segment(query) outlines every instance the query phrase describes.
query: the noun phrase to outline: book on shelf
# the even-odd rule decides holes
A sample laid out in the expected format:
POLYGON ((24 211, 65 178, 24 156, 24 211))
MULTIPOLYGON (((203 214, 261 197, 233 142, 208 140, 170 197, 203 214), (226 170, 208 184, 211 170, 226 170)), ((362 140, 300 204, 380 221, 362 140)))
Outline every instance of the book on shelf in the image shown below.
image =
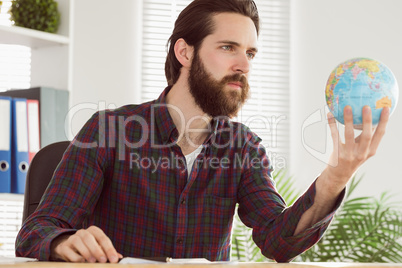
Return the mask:
POLYGON ((16 193, 23 194, 25 190, 25 184, 28 167, 34 156, 40 149, 47 145, 55 142, 67 140, 64 129, 65 119, 68 113, 69 101, 69 91, 40 87, 27 89, 17 90, 11 90, 0 93, 0 128, 0 193, 16 193))
POLYGON ((68 115, 69 105, 69 91, 50 88, 48 87, 33 87, 35 88, 23 89, 14 89, 3 92, 0 92, 0 96, 7 96, 15 98, 24 98, 34 100, 38 100, 39 104, 40 132, 40 145, 42 149, 45 146, 55 142, 67 140, 65 128, 66 116, 68 115))

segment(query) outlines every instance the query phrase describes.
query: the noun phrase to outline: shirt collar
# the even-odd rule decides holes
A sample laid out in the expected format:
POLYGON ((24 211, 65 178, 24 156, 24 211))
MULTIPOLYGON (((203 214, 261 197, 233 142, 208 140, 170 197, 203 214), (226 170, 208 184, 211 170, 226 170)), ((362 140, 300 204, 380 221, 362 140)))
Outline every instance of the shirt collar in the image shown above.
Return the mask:
POLYGON ((171 142, 177 140, 178 136, 178 132, 172 118, 169 113, 166 101, 166 97, 172 86, 168 86, 161 94, 158 99, 155 100, 155 106, 153 110, 155 111, 155 117, 156 127, 164 145, 171 142))

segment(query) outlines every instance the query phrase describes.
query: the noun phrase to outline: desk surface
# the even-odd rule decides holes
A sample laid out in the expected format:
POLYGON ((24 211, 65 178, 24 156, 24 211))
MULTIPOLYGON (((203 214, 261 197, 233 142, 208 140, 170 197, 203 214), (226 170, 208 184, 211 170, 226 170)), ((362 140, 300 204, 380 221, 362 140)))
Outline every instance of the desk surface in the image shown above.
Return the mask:
POLYGON ((16 267, 39 268, 88 268, 92 267, 101 268, 129 268, 136 267, 159 268, 184 268, 188 267, 205 268, 211 267, 228 268, 233 268, 237 267, 242 268, 246 267, 255 268, 402 268, 402 264, 389 264, 357 263, 280 263, 282 264, 274 263, 232 263, 224 264, 220 263, 202 264, 168 264, 164 263, 158 264, 105 264, 97 263, 93 264, 87 263, 79 263, 47 262, 26 262, 28 263, 5 264, 0 264, 0 268, 7 267, 13 268, 16 267))

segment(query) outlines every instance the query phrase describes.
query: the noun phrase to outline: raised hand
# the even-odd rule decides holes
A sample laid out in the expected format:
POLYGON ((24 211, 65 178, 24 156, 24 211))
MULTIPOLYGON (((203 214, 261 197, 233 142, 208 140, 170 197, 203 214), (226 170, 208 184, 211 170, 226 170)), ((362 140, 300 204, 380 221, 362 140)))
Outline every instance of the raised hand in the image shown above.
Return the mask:
POLYGON ((389 108, 384 108, 382 112, 379 124, 374 132, 372 125, 371 109, 367 105, 363 109, 363 127, 362 132, 356 139, 354 134, 352 108, 348 105, 344 110, 345 132, 345 143, 341 142, 335 120, 331 113, 328 118, 334 148, 327 166, 316 181, 316 192, 313 205, 303 214, 297 226, 294 234, 296 235, 308 228, 320 220, 332 210, 337 199, 349 180, 357 170, 366 160, 374 155, 384 134, 389 117, 389 108))
POLYGON ((345 143, 341 142, 335 120, 331 114, 328 115, 328 121, 330 128, 334 148, 327 167, 324 172, 335 191, 342 190, 353 175, 364 162, 375 154, 382 138, 384 136, 389 117, 389 108, 383 108, 381 115, 380 121, 376 129, 374 131, 372 124, 372 118, 370 106, 363 106, 363 126, 361 134, 356 139, 354 134, 352 109, 350 106, 346 106, 344 110, 345 132, 345 143))

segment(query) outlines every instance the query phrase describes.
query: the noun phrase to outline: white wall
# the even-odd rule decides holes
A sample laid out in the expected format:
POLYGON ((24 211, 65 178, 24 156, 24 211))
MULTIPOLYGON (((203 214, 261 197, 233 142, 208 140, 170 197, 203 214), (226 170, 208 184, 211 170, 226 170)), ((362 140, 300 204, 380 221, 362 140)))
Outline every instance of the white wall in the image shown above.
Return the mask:
MULTIPOLYGON (((313 119, 312 114, 319 117, 321 111, 325 106, 325 86, 328 76, 335 66, 345 60, 355 57, 367 57, 379 60, 391 68, 400 84, 402 86, 402 36, 401 32, 402 20, 400 13, 402 9, 402 0, 294 0, 292 10, 292 72, 291 76, 292 108, 292 147, 290 163, 291 172, 297 179, 297 184, 304 188, 308 186, 311 182, 325 167, 324 161, 328 159, 325 154, 326 142, 326 130, 325 121, 313 124, 304 129, 306 147, 302 142, 303 125, 308 119, 313 119), (314 149, 318 155, 312 156, 305 147, 314 149)), ((358 195, 373 195, 378 196, 381 191, 389 190, 398 195, 397 199, 402 200, 402 160, 400 156, 402 147, 402 107, 397 107, 389 123, 386 134, 376 155, 363 166, 357 174, 365 174, 364 180, 358 189, 358 195)))
POLYGON ((86 0, 84 1, 75 1, 73 29, 73 65, 72 88, 72 107, 79 112, 75 112, 72 121, 72 132, 75 134, 95 111, 94 107, 104 108, 140 102, 140 81, 141 69, 140 65, 142 25, 142 1, 120 0, 115 4, 110 1, 86 0))
MULTIPOLYGON (((402 25, 402 17, 399 12, 402 8, 402 0, 292 0, 292 62, 291 85, 292 98, 291 131, 292 149, 289 161, 290 173, 297 177, 297 183, 302 189, 306 188, 319 173, 324 169, 329 151, 326 147, 326 130, 325 121, 304 128, 305 145, 302 141, 303 125, 312 115, 319 116, 325 105, 325 84, 330 73, 337 64, 352 57, 370 57, 381 61, 391 68, 402 86, 402 53, 399 52, 402 47, 402 37, 400 29, 402 25), (318 155, 314 156, 309 153, 306 147, 311 151, 318 155)), ((114 105, 119 106, 140 101, 141 47, 142 26, 141 21, 142 1, 120 0, 117 8, 106 1, 86 0, 76 1, 74 6, 72 101, 73 106, 88 104, 88 109, 79 111, 73 118, 72 130, 75 134, 94 111, 91 106, 96 107, 100 101, 103 106, 114 105)), ((399 156, 402 145, 400 137, 402 133, 402 108, 398 107, 392 116, 387 133, 375 157, 369 160, 357 174, 365 174, 364 182, 359 188, 361 193, 375 195, 385 190, 391 190, 398 193, 402 183, 402 165, 399 156)))

